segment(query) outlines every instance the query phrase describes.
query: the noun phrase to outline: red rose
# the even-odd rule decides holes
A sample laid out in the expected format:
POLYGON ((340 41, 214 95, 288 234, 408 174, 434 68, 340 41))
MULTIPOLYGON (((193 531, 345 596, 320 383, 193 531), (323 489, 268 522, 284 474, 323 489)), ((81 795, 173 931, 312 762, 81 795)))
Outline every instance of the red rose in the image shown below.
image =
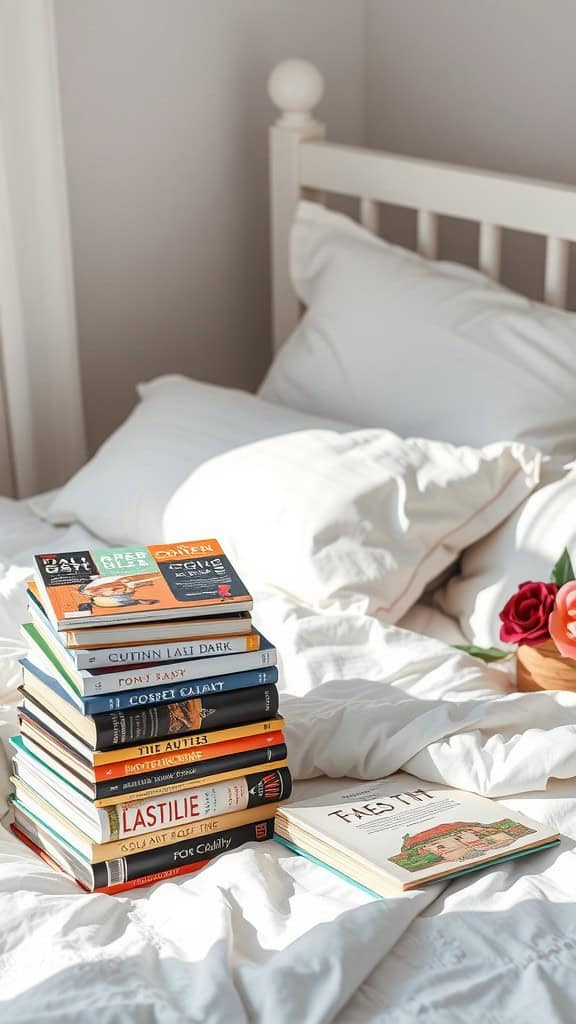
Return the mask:
POLYGON ((500 639, 504 642, 518 645, 537 646, 550 638, 548 623, 549 617, 554 608, 556 595, 558 588, 555 583, 548 583, 528 581, 520 584, 518 591, 508 601, 499 615, 502 625, 500 631, 500 639))

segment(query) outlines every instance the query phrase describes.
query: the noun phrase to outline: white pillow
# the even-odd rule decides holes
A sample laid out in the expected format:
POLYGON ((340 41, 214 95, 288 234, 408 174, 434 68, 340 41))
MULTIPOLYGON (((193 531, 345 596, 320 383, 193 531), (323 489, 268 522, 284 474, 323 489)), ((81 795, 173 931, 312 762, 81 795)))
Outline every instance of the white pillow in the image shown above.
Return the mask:
POLYGON ((205 384, 179 376, 164 376, 137 388, 141 400, 128 418, 101 447, 93 458, 60 490, 43 515, 56 525, 78 522, 110 543, 151 543, 162 538, 163 513, 170 498, 197 467, 214 455, 265 437, 318 427, 344 431, 352 429, 349 425, 308 415, 269 403, 247 392, 205 384))
POLYGON ((455 559, 459 552, 495 526, 521 502, 537 481, 540 459, 538 452, 516 444, 497 444, 478 450, 418 439, 403 440, 386 430, 363 430, 342 434, 321 429, 267 439, 216 457, 193 472, 165 508, 162 539, 173 540, 212 534, 220 539, 251 590, 274 586, 312 609, 373 614, 391 623, 397 622, 420 595, 427 583, 455 559))
POLYGON ((423 260, 415 254, 382 241, 346 217, 309 202, 301 202, 293 229, 291 262, 295 290, 308 309, 300 324, 279 352, 259 392, 271 401, 369 426, 384 426, 403 436, 418 436, 477 446, 504 439, 530 443, 564 463, 574 458, 576 443, 576 316, 532 302, 494 283, 472 269, 423 260))
POLYGON ((462 631, 470 642, 482 646, 503 646, 499 638, 500 623, 499 612, 521 582, 532 580, 548 582, 553 566, 566 547, 569 551, 576 567, 576 469, 572 469, 563 478, 536 491, 510 518, 491 534, 464 553, 461 565, 461 574, 455 577, 434 596, 435 603, 459 622, 462 631))

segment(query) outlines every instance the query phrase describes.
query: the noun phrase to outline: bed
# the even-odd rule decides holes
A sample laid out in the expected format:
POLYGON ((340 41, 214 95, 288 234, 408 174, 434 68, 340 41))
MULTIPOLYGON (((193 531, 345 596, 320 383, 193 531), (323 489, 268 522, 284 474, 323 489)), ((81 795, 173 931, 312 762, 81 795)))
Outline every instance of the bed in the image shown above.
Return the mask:
MULTIPOLYGON (((172 535, 190 525, 226 527, 232 506, 253 555, 258 624, 280 647, 283 709, 297 797, 340 787, 342 778, 379 778, 398 769, 491 795, 562 832, 561 846, 451 884, 379 901, 271 842, 222 856, 197 876, 120 897, 85 895, 0 828, 1 944, 0 1019, 8 1024, 49 1021, 149 1022, 394 1022, 575 1020, 576 697, 568 693, 517 694, 511 665, 488 666, 451 645, 481 637, 487 613, 521 572, 540 571, 547 546, 529 544, 533 522, 574 498, 569 456, 576 433, 569 412, 573 389, 567 352, 576 332, 566 305, 569 242, 576 241, 576 190, 328 144, 312 112, 323 91, 321 75, 305 62, 285 62, 271 75, 270 94, 282 114, 271 130, 272 268, 275 347, 295 336, 280 352, 258 398, 170 377, 143 387, 132 418, 62 491, 26 501, 0 500, 0 718, 3 743, 14 729, 24 581, 33 551, 172 535), (391 203, 417 210, 417 250, 431 264, 438 251, 438 216, 464 216, 478 222, 480 274, 442 268, 432 291, 451 312, 448 352, 463 309, 455 294, 463 281, 479 304, 470 318, 497 347, 519 330, 538 382, 558 372, 556 430, 544 392, 541 422, 508 444, 495 405, 487 424, 456 411, 453 440, 444 436, 445 395, 432 411, 426 441, 404 446, 403 416, 424 415, 425 393, 408 403, 401 389, 403 367, 398 361, 381 425, 368 409, 376 376, 367 366, 375 345, 368 327, 354 339, 355 353, 365 338, 371 347, 358 360, 365 379, 359 394, 338 346, 346 316, 316 316, 316 342, 301 307, 325 301, 326 270, 344 272, 359 253, 363 313, 366 317, 372 260, 388 260, 395 276, 408 272, 411 295, 421 274, 437 273, 399 252, 378 249, 379 203, 391 203), (534 231, 547 237, 543 306, 536 310, 498 289, 502 228, 534 231), (308 562, 294 567, 294 547, 274 561, 255 558, 254 535, 277 547, 295 518, 308 562), (377 522, 360 552, 347 546, 381 503, 398 524, 393 552, 377 522), (321 206, 328 192, 358 200, 361 233, 321 206), (140 483, 147 466, 163 463, 153 494, 140 483), (322 543, 337 530, 344 547, 327 560, 322 543), (266 482, 265 500, 241 508, 260 480, 266 482), (326 257, 334 231, 344 247, 335 261, 326 257), (295 210, 301 197, 296 246, 288 257, 295 210), (294 492, 308 496, 305 518, 292 501, 294 492), (543 364, 554 331, 554 367, 543 364), (420 503, 431 486, 435 513, 420 503), (436 488, 452 488, 441 510, 436 488), (365 468, 374 462, 380 469, 377 485, 365 468), (543 474, 537 445, 548 445, 543 474), (322 461, 321 479, 310 470, 315 458, 322 461), (485 302, 496 302, 498 315, 486 312, 485 302), (338 501, 340 519, 327 521, 338 501), (383 564, 387 590, 379 592, 383 564)), ((9 769, 6 744, 0 789, 5 824, 9 769)), ((558 524, 557 511, 549 529, 570 538, 571 522, 558 524)), ((234 558, 246 559, 239 537, 230 537, 234 558)), ((380 268, 373 278, 374 304, 382 298, 380 268)), ((501 414, 523 418, 512 396, 501 414)), ((435 329, 436 359, 447 330, 435 329)), ((535 382, 531 415, 541 408, 535 382)))

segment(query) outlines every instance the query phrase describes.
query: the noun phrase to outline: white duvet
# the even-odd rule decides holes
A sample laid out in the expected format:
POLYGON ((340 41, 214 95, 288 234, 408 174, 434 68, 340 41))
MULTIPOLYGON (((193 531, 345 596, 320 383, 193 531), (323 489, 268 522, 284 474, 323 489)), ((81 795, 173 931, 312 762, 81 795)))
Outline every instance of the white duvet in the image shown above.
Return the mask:
MULTIPOLYGON (((559 829, 565 837, 559 847, 452 884, 378 901, 271 842, 221 856, 200 874, 122 897, 83 894, 0 828, 0 1020, 2 1024, 167 1022, 309 1024, 329 1021, 443 1024, 447 1021, 505 1024, 524 1020, 573 1024, 576 1016, 576 785, 576 697, 564 694, 516 695, 502 670, 489 669, 437 641, 360 616, 311 614, 270 593, 257 604, 260 624, 282 650, 283 699, 291 765, 300 794, 343 785, 337 777, 376 778, 402 767, 420 776, 499 796, 509 805, 559 829)), ((0 502, 0 688, 6 702, 0 713, 4 738, 13 730, 19 621, 24 614, 22 587, 32 547, 86 543, 81 530, 58 531, 39 522, 28 507, 5 501, 0 502)), ((0 767, 0 794, 7 794, 8 761, 0 767)))

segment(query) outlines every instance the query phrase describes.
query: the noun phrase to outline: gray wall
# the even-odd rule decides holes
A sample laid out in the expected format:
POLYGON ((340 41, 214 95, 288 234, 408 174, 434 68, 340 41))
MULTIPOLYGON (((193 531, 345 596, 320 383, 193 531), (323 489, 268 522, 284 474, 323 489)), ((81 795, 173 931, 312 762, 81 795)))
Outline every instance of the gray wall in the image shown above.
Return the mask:
MULTIPOLYGON (((576 6, 573 0, 382 0, 367 0, 367 117, 369 145, 407 154, 576 184, 575 74, 576 6)), ((544 249, 542 241, 531 236, 507 233, 504 240, 503 279, 509 286, 541 299, 544 249)), ((474 262, 477 231, 471 224, 444 222, 441 228, 441 256, 474 262)), ((395 240, 408 242, 414 233, 414 220, 408 215, 391 215, 384 227, 395 240)), ((576 306, 576 290, 572 287, 571 306, 576 306)))
MULTIPOLYGON (((162 372, 180 371, 202 379, 253 388, 261 377, 269 355, 266 131, 273 113, 264 90, 270 67, 288 55, 315 60, 327 77, 327 94, 320 111, 332 140, 369 144, 410 154, 570 182, 576 182, 576 133, 573 129, 575 6, 572 0, 254 0, 55 0, 66 150, 68 166, 82 366, 90 445, 92 449, 120 422, 134 402, 134 383, 162 372)), ((540 240, 518 235, 505 241, 504 276, 509 285, 539 296, 543 252, 540 240)), ((477 230, 467 223, 442 223, 441 255, 473 261, 477 230)), ((408 244, 414 237, 414 218, 408 213, 384 211, 383 233, 408 244)))
POLYGON ((364 10, 358 0, 164 0, 55 0, 66 154, 68 168, 81 356, 90 447, 94 448, 124 417, 134 402, 134 384, 163 372, 179 371, 209 381, 253 387, 261 380, 269 354, 269 296, 267 233, 267 127, 274 113, 265 92, 266 75, 284 56, 307 56, 323 69, 329 86, 322 111, 336 139, 359 143, 364 137, 364 10))

